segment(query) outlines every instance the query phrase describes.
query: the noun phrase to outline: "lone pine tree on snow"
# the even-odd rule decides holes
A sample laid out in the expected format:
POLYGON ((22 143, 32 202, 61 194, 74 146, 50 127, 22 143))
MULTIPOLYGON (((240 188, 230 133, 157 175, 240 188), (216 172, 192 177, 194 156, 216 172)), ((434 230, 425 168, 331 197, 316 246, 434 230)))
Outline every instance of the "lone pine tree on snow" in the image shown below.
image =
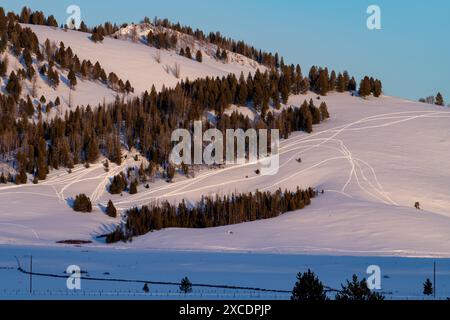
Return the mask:
POLYGON ((85 194, 81 194, 76 196, 73 206, 74 211, 79 212, 92 212, 92 205, 90 200, 85 194))
POLYGON ((434 292, 433 285, 429 278, 427 278, 423 286, 424 287, 423 294, 427 296, 429 296, 433 294, 434 292))
POLYGON ((117 211, 112 201, 110 199, 109 201, 106 209, 106 213, 109 217, 116 218, 117 216, 117 211))
POLYGON ((179 286, 180 292, 181 292, 185 294, 193 292, 192 291, 192 284, 188 278, 186 277, 185 277, 181 280, 180 284, 180 288, 179 286))
POLYGON ((444 99, 441 93, 440 92, 436 95, 435 104, 440 106, 444 106, 445 102, 444 104, 444 99))

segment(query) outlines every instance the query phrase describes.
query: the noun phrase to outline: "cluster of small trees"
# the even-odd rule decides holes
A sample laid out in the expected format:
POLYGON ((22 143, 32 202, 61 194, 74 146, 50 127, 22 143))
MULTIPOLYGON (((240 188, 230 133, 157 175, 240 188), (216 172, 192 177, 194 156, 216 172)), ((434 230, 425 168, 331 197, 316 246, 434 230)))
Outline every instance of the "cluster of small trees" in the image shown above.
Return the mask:
POLYGON ((176 48, 176 47, 178 40, 177 36, 174 34, 170 35, 169 33, 165 32, 156 33, 156 34, 151 31, 150 31, 147 36, 147 44, 154 47, 158 49, 169 49, 176 48))
POLYGON ((180 49, 180 53, 179 53, 180 55, 189 59, 192 59, 192 54, 191 49, 188 45, 186 48, 182 48, 180 49))
POLYGON ((44 25, 54 27, 58 27, 58 25, 57 21, 53 15, 50 15, 47 19, 45 16, 43 12, 41 11, 37 11, 33 12, 30 8, 24 7, 21 12, 20 16, 18 18, 16 15, 16 19, 20 21, 20 23, 38 25, 44 25))
POLYGON ((0 176, 0 184, 7 184, 9 182, 14 182, 14 178, 9 172, 6 176, 4 172, 2 172, 0 176))
MULTIPOLYGON (((78 30, 79 31, 87 33, 91 33, 90 39, 95 42, 101 42, 103 41, 105 36, 108 36, 113 34, 118 31, 120 27, 118 25, 114 24, 114 25, 109 22, 105 22, 104 24, 101 24, 92 28, 87 27, 85 23, 81 20, 80 26, 78 30)), ((122 27, 126 27, 125 23, 122 27)))
POLYGON ((228 55, 226 50, 221 50, 221 48, 219 47, 217 47, 216 53, 215 55, 216 59, 221 61, 223 62, 227 62, 228 60, 228 55))
POLYGON ((445 104, 444 98, 442 94, 439 91, 436 96, 430 96, 426 98, 423 98, 419 99, 420 102, 425 103, 438 105, 440 106, 444 106, 445 104))
POLYGON ((234 194, 230 196, 202 197, 201 201, 194 207, 188 207, 184 201, 177 205, 170 204, 167 200, 160 205, 146 206, 131 209, 126 212, 127 220, 125 227, 120 226, 113 232, 107 236, 107 243, 129 240, 133 237, 142 235, 152 231, 175 227, 186 228, 202 228, 222 226, 276 217, 286 212, 302 209, 310 204, 315 194, 313 189, 301 190, 297 188, 295 192, 278 190, 274 193, 257 191, 253 193, 234 194))
POLYGON ((111 183, 109 187, 109 192, 112 194, 120 194, 127 189, 127 180, 124 173, 122 172, 118 175, 114 176, 111 183))
POLYGON ((22 91, 22 85, 20 76, 18 75, 13 71, 10 74, 7 85, 6 86, 6 91, 10 96, 14 98, 15 101, 18 101, 21 93, 22 91))
POLYGON ((103 32, 100 31, 101 29, 94 28, 94 30, 90 38, 93 42, 101 42, 105 39, 104 38, 103 32))
POLYGON ((370 78, 366 76, 361 81, 359 90, 359 94, 361 97, 365 97, 371 95, 372 93, 374 97, 379 97, 382 93, 382 83, 380 80, 370 77, 370 78))
MULTIPOLYGON (((336 292, 334 300, 343 302, 360 301, 380 301, 385 299, 382 293, 370 290, 365 279, 359 280, 357 276, 353 275, 351 281, 346 280, 346 284, 342 284, 340 290, 331 289, 326 287, 312 271, 309 268, 306 272, 297 274, 297 280, 292 291, 291 300, 298 302, 317 302, 329 300, 328 294, 331 292, 336 292)), ((423 294, 426 296, 434 295, 435 289, 432 282, 427 278, 423 285, 423 294)))
MULTIPOLYGON (((291 301, 299 302, 316 302, 325 301, 329 299, 327 295, 331 290, 326 288, 316 275, 309 268, 306 272, 297 274, 297 281, 292 291, 291 301)), ((341 289, 336 293, 335 298, 336 301, 346 302, 355 301, 377 301, 384 300, 384 296, 380 293, 372 291, 368 288, 366 278, 359 281, 357 276, 353 275, 352 280, 341 285, 341 289)))
POLYGON ((50 77, 51 66, 55 63, 59 64, 60 67, 69 71, 68 77, 71 87, 73 88, 77 85, 76 75, 78 74, 82 79, 97 80, 109 85, 112 89, 128 93, 135 91, 128 80, 125 82, 112 72, 107 77, 107 74, 98 61, 94 64, 89 60, 80 61, 77 55, 73 53, 72 49, 70 47, 66 48, 63 42, 60 43, 58 48, 47 39, 45 43, 44 50, 49 64, 48 77, 50 77))
POLYGON ((92 212, 92 204, 89 198, 84 194, 79 194, 81 195, 77 195, 74 201, 73 206, 73 210, 77 212, 92 212))
POLYGON ((157 170, 156 165, 151 161, 145 169, 143 163, 138 167, 130 167, 126 170, 127 174, 122 172, 112 178, 109 187, 109 192, 114 195, 119 194, 127 190, 130 194, 134 194, 138 193, 138 187, 139 183, 143 183, 147 182, 149 177, 152 178, 155 176, 157 170))
MULTIPOLYGON (((180 55, 189 59, 193 59, 191 49, 188 45, 186 48, 181 48, 179 53, 180 55)), ((200 63, 204 62, 203 61, 203 55, 201 50, 197 50, 195 57, 195 60, 200 63)))

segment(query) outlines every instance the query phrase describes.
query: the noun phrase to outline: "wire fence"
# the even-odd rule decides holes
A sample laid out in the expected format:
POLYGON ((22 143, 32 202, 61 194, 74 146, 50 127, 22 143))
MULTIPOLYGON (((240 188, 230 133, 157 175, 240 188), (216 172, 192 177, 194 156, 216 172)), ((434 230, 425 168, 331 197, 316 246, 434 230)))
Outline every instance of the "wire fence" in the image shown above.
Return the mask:
MULTIPOLYGON (((14 290, 4 291, 4 295, 21 295, 25 294, 41 296, 61 296, 84 297, 118 297, 122 296, 143 297, 181 297, 230 298, 273 299, 289 299, 292 293, 292 290, 272 289, 229 285, 225 285, 198 283, 192 283, 193 292, 188 294, 181 292, 177 289, 170 289, 162 291, 154 289, 148 292, 133 290, 115 290, 111 291, 95 290, 31 290, 33 291, 14 290)), ((91 277, 80 275, 79 279, 83 281, 111 282, 120 283, 128 283, 153 285, 179 288, 182 283, 174 282, 134 279, 91 277)), ((36 272, 27 270, 22 267, 19 258, 15 257, 18 266, 17 270, 23 274, 40 277, 67 279, 69 275, 36 272)), ((395 297, 395 299, 410 300, 427 300, 422 296, 405 296, 401 297, 395 297)), ((325 293, 330 294, 335 294, 343 291, 328 286, 324 286, 325 293)), ((394 299, 391 292, 379 292, 385 296, 385 299, 394 299)), ((445 297, 436 297, 436 299, 445 300, 445 297)))
MULTIPOLYGON (((264 295, 276 296, 276 294, 283 295, 290 295, 292 291, 288 290, 262 288, 256 287, 251 287, 227 285, 196 283, 191 283, 192 288, 199 288, 195 291, 201 294, 211 294, 211 290, 209 293, 204 289, 214 289, 214 295, 218 295, 218 290, 222 289, 221 295, 236 296, 238 295, 243 296, 259 296, 264 295)), ((165 286, 178 287, 182 284, 179 282, 157 281, 152 280, 132 279, 115 278, 89 277, 80 275, 79 279, 83 281, 113 282, 120 283, 128 283, 143 284, 165 286)), ((49 273, 44 273, 26 270, 22 267, 19 259, 15 257, 18 265, 17 270, 24 274, 32 276, 52 278, 67 279, 69 275, 65 275, 49 273)), ((168 290, 162 294, 185 294, 176 291, 168 290)), ((141 294, 141 293, 129 291, 115 291, 116 293, 120 292, 130 294, 141 294)), ((92 291, 97 294, 101 295, 103 291, 92 291)), ((73 291, 68 291, 69 293, 73 293, 73 291)))
POLYGON ((252 299, 275 300, 285 300, 290 298, 289 294, 278 294, 251 292, 225 292, 221 290, 196 290, 188 294, 170 290, 166 291, 156 290, 146 293, 141 291, 127 290, 49 290, 33 290, 30 292, 27 290, 12 290, 4 289, 0 290, 2 297, 15 296, 38 297, 61 297, 82 298, 86 297, 109 298, 119 297, 148 298, 165 298, 170 299, 174 298, 189 299, 195 298, 224 299, 252 299))

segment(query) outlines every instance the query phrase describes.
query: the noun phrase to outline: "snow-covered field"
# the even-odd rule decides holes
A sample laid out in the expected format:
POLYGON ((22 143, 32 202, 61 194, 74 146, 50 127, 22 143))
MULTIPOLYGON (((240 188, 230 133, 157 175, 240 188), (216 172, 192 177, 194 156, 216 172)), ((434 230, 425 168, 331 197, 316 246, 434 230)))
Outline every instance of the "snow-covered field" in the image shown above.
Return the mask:
MULTIPOLYGON (((4 247, 0 245, 0 297, 10 299, 198 299, 226 300, 235 299, 290 299, 289 292, 264 292, 247 289, 233 289, 194 287, 192 293, 187 295, 179 293, 177 285, 154 284, 150 282, 163 282, 178 283, 185 275, 195 284, 257 288, 273 290, 291 291, 296 279, 296 274, 311 267, 327 287, 337 289, 355 273, 360 277, 367 277, 366 270, 369 265, 378 265, 381 270, 381 290, 388 299, 423 299, 423 283, 427 277, 433 280, 433 263, 432 259, 388 257, 365 257, 306 255, 194 252, 126 250, 64 247, 60 248, 4 247), (82 273, 81 290, 68 290, 66 284, 67 279, 65 271, 70 264, 80 266, 82 273), (29 294, 30 276, 17 271, 18 261, 23 269, 29 271, 30 255, 33 255, 33 271, 37 273, 54 274, 61 278, 51 278, 34 275, 32 278, 33 295, 29 294), (87 280, 90 278, 130 280, 130 282, 87 280), (150 293, 143 293, 144 282, 149 282, 150 293)), ((439 259, 436 264, 436 294, 438 299, 445 299, 450 296, 450 259, 439 259)), ((332 298, 335 293, 328 293, 332 298)))

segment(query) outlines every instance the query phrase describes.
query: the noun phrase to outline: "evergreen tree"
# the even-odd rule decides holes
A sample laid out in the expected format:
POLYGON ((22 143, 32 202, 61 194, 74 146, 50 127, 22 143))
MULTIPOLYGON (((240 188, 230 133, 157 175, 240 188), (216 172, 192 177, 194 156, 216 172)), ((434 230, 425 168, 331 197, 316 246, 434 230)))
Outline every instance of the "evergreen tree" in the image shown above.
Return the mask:
POLYGON ((189 59, 192 59, 192 55, 190 47, 188 47, 190 46, 186 47, 185 52, 185 57, 189 59))
POLYGON ((325 291, 324 287, 322 283, 319 279, 312 271, 308 269, 308 271, 304 273, 298 273, 297 277, 297 281, 293 289, 291 299, 292 301, 303 302, 315 302, 328 300, 325 291))
POLYGON ((380 80, 375 80, 373 87, 373 93, 374 97, 380 97, 382 93, 382 84, 380 80))
POLYGON ((343 91, 347 90, 345 81, 344 76, 340 73, 338 74, 337 85, 337 91, 340 92, 345 92, 343 91))
POLYGON ((361 97, 365 97, 370 95, 372 90, 371 89, 371 85, 369 77, 366 76, 363 80, 361 80, 359 92, 359 94, 361 97))
POLYGON ((36 175, 39 180, 45 180, 48 172, 47 161, 47 144, 44 138, 40 138, 36 146, 37 164, 36 171, 36 175))
POLYGON ((119 194, 123 192, 126 189, 127 183, 126 179, 123 173, 120 174, 115 176, 114 176, 109 188, 109 192, 112 194, 119 194))
POLYGON ((98 42, 102 42, 104 40, 104 36, 96 30, 92 33, 92 34, 90 38, 93 42, 97 43, 98 42))
POLYGON ((335 299, 338 301, 371 301, 384 300, 384 296, 379 293, 373 292, 368 288, 366 280, 359 281, 357 276, 353 275, 351 283, 349 280, 346 285, 342 285, 341 291, 336 295, 335 299))
POLYGON ((2 172, 0 176, 0 184, 6 184, 7 182, 7 178, 5 176, 3 172, 2 172))
POLYGON ((201 50, 198 50, 196 54, 196 60, 200 63, 202 63, 203 59, 202 53, 201 50))
POLYGON ((433 285, 429 278, 427 278, 423 286, 424 287, 423 292, 424 295, 429 296, 433 294, 434 292, 433 285))
POLYGON ((57 71, 50 67, 49 68, 47 74, 48 80, 51 86, 52 86, 55 88, 57 88, 58 87, 60 82, 59 77, 59 75, 57 71))
POLYGON ((138 193, 137 187, 138 183, 135 179, 134 181, 130 183, 129 192, 132 196, 133 195, 138 193))
POLYGON ((228 61, 228 55, 227 50, 222 50, 221 59, 223 62, 227 63, 228 61))
POLYGON ((243 73, 241 73, 239 81, 238 92, 238 98, 237 103, 244 106, 246 105, 248 96, 247 84, 244 77, 243 73))
POLYGON ((143 289, 144 293, 149 293, 150 290, 149 287, 148 283, 145 283, 143 289))
POLYGON ((12 71, 9 77, 9 78, 8 82, 6 86, 6 90, 17 102, 19 98, 22 90, 22 87, 21 82, 19 78, 14 71, 12 71))
POLYGON ((112 201, 110 199, 109 201, 106 209, 106 213, 109 217, 114 218, 118 217, 117 216, 117 211, 112 201))
POLYGON ((129 93, 134 92, 134 88, 131 85, 130 81, 128 79, 125 84, 125 90, 127 94, 131 94, 129 93))
POLYGON ((179 289, 181 293, 187 294, 192 292, 192 284, 188 278, 186 277, 185 277, 181 280, 179 289))
POLYGON ((218 60, 222 59, 222 55, 220 47, 217 47, 217 50, 215 55, 218 60))
MULTIPOLYGON (((4 60, 0 59, 0 77, 4 77, 6 74, 8 66, 8 61, 7 56, 3 59, 4 60)), ((1 49, 0 51, 1 53, 1 49)))
POLYGON ((328 111, 327 106, 325 102, 322 102, 319 108, 321 115, 321 119, 324 120, 330 118, 330 115, 328 111))
POLYGON ((337 82, 337 78, 336 73, 333 69, 330 76, 329 85, 329 91, 334 91, 336 88, 337 82))
POLYGON ((73 90, 77 84, 77 81, 75 73, 73 70, 70 70, 68 74, 68 78, 70 85, 70 86, 73 90))
POLYGON ((301 118, 301 123, 300 128, 305 131, 305 132, 310 133, 312 132, 313 122, 313 116, 311 112, 311 110, 307 102, 305 100, 304 102, 300 108, 301 118))
POLYGON ((445 105, 444 100, 444 99, 441 93, 439 92, 436 96, 435 100, 435 104, 439 106, 443 106, 445 105))
POLYGON ((92 205, 90 199, 84 194, 79 194, 81 195, 77 195, 74 201, 73 208, 74 211, 79 212, 92 212, 92 205))
POLYGON ((329 91, 329 85, 328 70, 324 69, 326 70, 320 70, 319 75, 319 81, 318 86, 319 86, 318 90, 321 96, 326 96, 328 91, 329 91))
POLYGON ((99 146, 98 141, 95 134, 93 134, 89 140, 86 151, 86 161, 89 163, 95 163, 97 160, 99 156, 99 146))
POLYGON ((27 175, 24 168, 21 168, 19 172, 20 173, 16 175, 15 179, 15 183, 18 185, 22 184, 26 184, 28 179, 27 175))
POLYGON ((171 164, 170 163, 167 167, 166 172, 166 174, 168 182, 172 182, 174 177, 175 177, 175 171, 176 173, 175 167, 171 164))
POLYGON ((356 91, 356 87, 357 87, 356 81, 354 77, 353 77, 348 81, 348 85, 347 90, 353 92, 351 91, 356 91))

